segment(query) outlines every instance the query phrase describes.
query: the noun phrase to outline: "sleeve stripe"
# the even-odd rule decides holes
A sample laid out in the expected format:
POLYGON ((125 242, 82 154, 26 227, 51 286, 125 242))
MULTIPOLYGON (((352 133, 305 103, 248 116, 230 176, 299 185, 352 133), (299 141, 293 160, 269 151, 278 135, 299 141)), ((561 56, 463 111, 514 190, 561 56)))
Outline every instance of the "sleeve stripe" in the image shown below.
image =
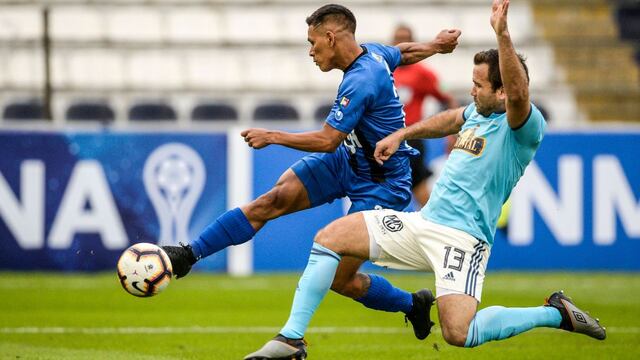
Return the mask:
POLYGON ((472 105, 470 104, 468 105, 467 106, 463 111, 463 112, 462 116, 464 121, 466 122, 468 120, 465 114, 466 114, 466 110, 472 105))
POLYGON ((523 127, 529 120, 531 117, 533 110, 533 106, 534 105, 530 104, 530 110, 527 116, 525 121, 517 127, 516 128, 512 128, 513 131, 516 131, 523 127))

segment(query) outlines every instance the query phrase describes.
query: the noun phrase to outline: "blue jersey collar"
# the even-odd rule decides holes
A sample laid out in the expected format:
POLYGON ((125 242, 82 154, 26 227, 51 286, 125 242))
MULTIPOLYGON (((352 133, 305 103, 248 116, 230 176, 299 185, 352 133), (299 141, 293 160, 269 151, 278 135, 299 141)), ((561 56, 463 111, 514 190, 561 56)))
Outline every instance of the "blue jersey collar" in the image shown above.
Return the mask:
POLYGON ((352 63, 347 66, 344 71, 344 73, 348 72, 358 60, 359 59, 363 56, 368 53, 368 51, 366 47, 361 45, 360 46, 363 50, 363 52, 356 57, 352 62, 352 63))

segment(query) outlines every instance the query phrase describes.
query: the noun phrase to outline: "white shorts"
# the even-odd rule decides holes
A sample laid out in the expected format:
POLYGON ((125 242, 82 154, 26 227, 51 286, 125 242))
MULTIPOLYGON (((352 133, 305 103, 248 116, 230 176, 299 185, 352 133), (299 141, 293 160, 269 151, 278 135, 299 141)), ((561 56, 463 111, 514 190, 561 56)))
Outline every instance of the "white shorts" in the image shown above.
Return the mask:
POLYGON ((419 212, 408 213, 385 209, 367 211, 363 212, 370 239, 370 260, 376 265, 393 269, 410 270, 433 271, 435 275, 437 297, 449 294, 466 294, 472 296, 481 302, 481 296, 486 267, 490 253, 490 249, 488 245, 463 231, 431 222, 423 218, 419 212))

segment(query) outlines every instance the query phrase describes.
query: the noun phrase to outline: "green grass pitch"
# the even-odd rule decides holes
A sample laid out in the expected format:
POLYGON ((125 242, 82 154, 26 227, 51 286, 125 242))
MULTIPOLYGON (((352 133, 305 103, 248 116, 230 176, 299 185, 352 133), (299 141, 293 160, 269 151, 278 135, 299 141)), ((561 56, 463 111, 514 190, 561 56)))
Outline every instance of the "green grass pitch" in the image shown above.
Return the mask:
MULTIPOLYGON (((233 278, 222 275, 192 274, 184 279, 173 281, 164 293, 152 298, 135 298, 122 290, 114 273, 93 275, 89 274, 13 273, 3 272, 0 278, 0 359, 239 359, 258 348, 275 334, 287 318, 298 274, 264 275, 242 278, 233 278)), ((511 339, 489 343, 474 349, 454 348, 444 342, 437 326, 435 332, 423 342, 414 338, 410 327, 405 327, 402 315, 372 311, 349 299, 330 293, 317 311, 307 335, 309 359, 640 359, 640 276, 636 274, 608 273, 489 273, 486 279, 481 307, 493 305, 516 306, 539 306, 551 292, 562 288, 581 307, 588 310, 609 329, 606 341, 596 341, 585 336, 552 329, 536 329, 511 339)), ((396 285, 410 290, 433 286, 433 274, 393 274, 387 275, 396 285)))

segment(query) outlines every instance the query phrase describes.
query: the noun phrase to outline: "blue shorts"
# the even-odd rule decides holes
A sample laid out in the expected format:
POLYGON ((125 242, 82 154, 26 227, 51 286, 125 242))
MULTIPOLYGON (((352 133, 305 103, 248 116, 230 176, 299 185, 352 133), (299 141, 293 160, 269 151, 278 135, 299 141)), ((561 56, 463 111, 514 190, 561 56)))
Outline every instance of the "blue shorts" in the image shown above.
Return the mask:
POLYGON ((337 199, 348 196, 352 203, 348 213, 366 210, 372 210, 378 208, 392 209, 402 211, 411 203, 411 178, 396 180, 388 180, 383 183, 377 183, 361 177, 354 173, 349 164, 348 155, 339 149, 333 153, 315 153, 305 156, 294 164, 291 168, 306 188, 312 208, 325 203, 330 203, 337 199))

